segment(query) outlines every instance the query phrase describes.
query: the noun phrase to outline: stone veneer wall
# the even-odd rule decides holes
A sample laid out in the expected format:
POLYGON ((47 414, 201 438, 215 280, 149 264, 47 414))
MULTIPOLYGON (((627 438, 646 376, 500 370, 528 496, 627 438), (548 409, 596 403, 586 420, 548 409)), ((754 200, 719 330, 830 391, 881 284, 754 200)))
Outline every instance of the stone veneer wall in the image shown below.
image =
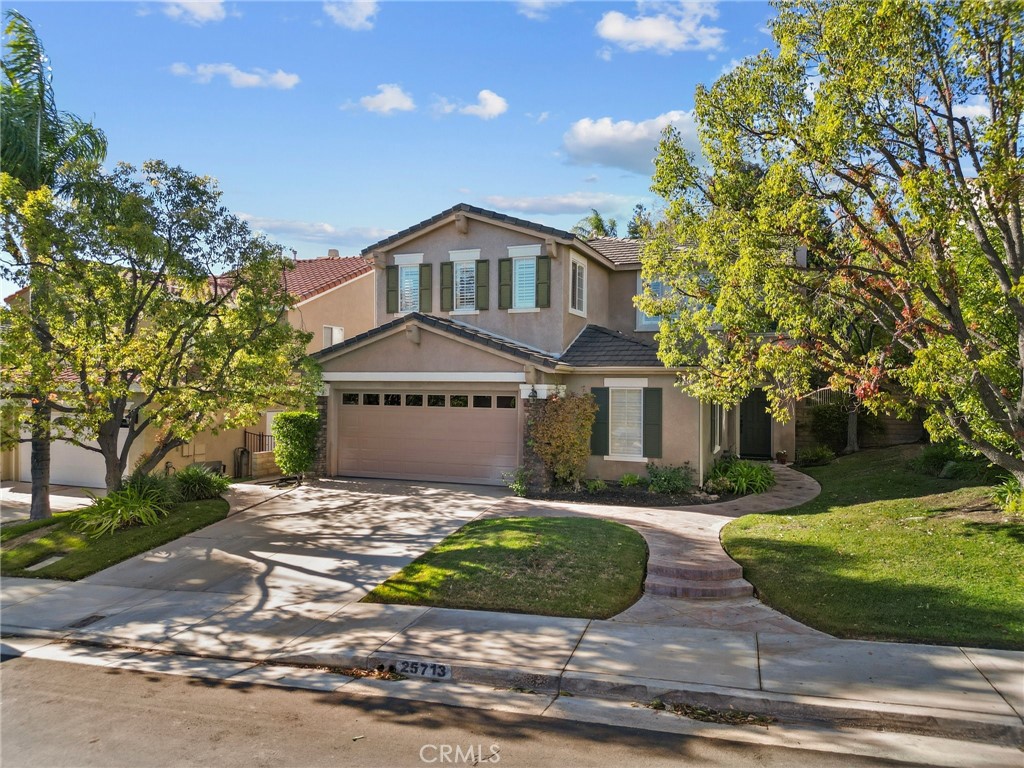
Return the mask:
POLYGON ((261 451, 250 454, 250 473, 253 478, 257 478, 280 475, 280 471, 276 464, 273 451, 261 451))
POLYGON ((328 440, 328 421, 327 417, 328 401, 328 396, 318 396, 316 404, 316 409, 319 419, 320 427, 316 443, 316 457, 309 473, 314 477, 324 477, 328 476, 327 444, 328 440))

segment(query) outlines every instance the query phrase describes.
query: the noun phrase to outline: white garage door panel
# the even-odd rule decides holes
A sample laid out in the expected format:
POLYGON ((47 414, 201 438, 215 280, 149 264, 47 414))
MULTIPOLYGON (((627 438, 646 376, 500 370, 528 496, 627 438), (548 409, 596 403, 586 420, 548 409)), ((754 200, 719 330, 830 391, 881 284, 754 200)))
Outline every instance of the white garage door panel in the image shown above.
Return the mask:
MULTIPOLYGON (((62 441, 51 442, 50 485, 66 485, 91 488, 100 488, 105 486, 105 471, 103 459, 99 453, 81 448, 62 441)), ((19 444, 19 480, 23 482, 31 482, 31 442, 19 444)))
POLYGON ((502 473, 513 471, 518 463, 518 407, 505 409, 496 408, 496 393, 491 393, 492 408, 452 408, 446 403, 445 407, 406 406, 403 392, 403 405, 341 405, 339 433, 339 472, 344 475, 448 481, 502 485, 502 473))

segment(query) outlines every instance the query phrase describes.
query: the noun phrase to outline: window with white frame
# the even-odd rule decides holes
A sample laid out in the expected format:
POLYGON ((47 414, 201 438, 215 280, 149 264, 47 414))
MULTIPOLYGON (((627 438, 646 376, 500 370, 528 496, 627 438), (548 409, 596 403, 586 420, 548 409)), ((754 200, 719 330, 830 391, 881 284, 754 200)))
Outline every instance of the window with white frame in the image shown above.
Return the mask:
POLYGON ((613 456, 643 458, 643 388, 619 388, 611 387, 609 391, 609 453, 613 456))
POLYGON ((584 316, 586 315, 586 265, 584 261, 572 257, 570 265, 571 274, 570 277, 570 312, 584 316))
MULTIPOLYGON (((638 308, 636 323, 637 330, 659 330, 661 316, 656 316, 648 315, 638 308)), ((665 287, 661 280, 655 280, 646 283, 649 292, 659 299, 664 297, 665 293, 665 287)), ((637 278, 637 295, 643 295, 645 285, 639 272, 637 278)))
POLYGON ((533 256, 513 258, 513 288, 512 307, 517 310, 536 307, 537 258, 533 256))
POLYGON ((419 310, 419 303, 420 289, 419 280, 420 268, 418 264, 399 265, 399 312, 414 312, 419 310))
POLYGON ((476 309, 476 260, 471 261, 457 261, 453 262, 454 276, 454 286, 453 307, 454 311, 468 311, 476 309))
POLYGON ((340 343, 344 341, 344 328, 340 326, 323 325, 323 347, 326 348, 340 343))
POLYGON ((718 452, 721 448, 722 442, 722 432, 723 412, 722 405, 718 403, 712 403, 710 409, 710 449, 712 453, 718 452))

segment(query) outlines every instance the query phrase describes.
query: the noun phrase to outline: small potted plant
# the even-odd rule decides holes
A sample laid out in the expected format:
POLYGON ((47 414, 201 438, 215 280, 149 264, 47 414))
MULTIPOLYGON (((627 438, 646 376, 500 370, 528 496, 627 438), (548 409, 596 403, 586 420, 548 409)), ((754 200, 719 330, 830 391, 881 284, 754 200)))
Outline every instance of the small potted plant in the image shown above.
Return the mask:
POLYGON ((783 465, 787 463, 788 454, 786 450, 781 450, 776 452, 775 457, 778 464, 783 465))

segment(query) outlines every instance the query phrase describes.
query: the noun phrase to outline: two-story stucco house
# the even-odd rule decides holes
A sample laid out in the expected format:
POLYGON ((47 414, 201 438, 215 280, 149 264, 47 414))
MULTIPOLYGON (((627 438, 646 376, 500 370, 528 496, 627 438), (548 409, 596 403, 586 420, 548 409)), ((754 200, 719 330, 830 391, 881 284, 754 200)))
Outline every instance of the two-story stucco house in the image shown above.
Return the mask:
POLYGON ((573 234, 462 203, 364 249, 362 254, 374 266, 376 327, 325 348, 314 355, 322 365, 326 396, 327 436, 323 468, 326 474, 496 484, 523 462, 526 399, 547 396, 558 390, 592 393, 599 406, 587 474, 614 481, 626 473, 644 474, 645 463, 690 464, 702 477, 722 450, 766 458, 781 450, 793 451, 793 426, 772 423, 759 396, 730 412, 698 401, 675 388, 676 371, 666 369, 657 358, 654 334, 659 322, 636 311, 632 299, 640 290, 639 242, 610 237, 584 241, 573 234))

